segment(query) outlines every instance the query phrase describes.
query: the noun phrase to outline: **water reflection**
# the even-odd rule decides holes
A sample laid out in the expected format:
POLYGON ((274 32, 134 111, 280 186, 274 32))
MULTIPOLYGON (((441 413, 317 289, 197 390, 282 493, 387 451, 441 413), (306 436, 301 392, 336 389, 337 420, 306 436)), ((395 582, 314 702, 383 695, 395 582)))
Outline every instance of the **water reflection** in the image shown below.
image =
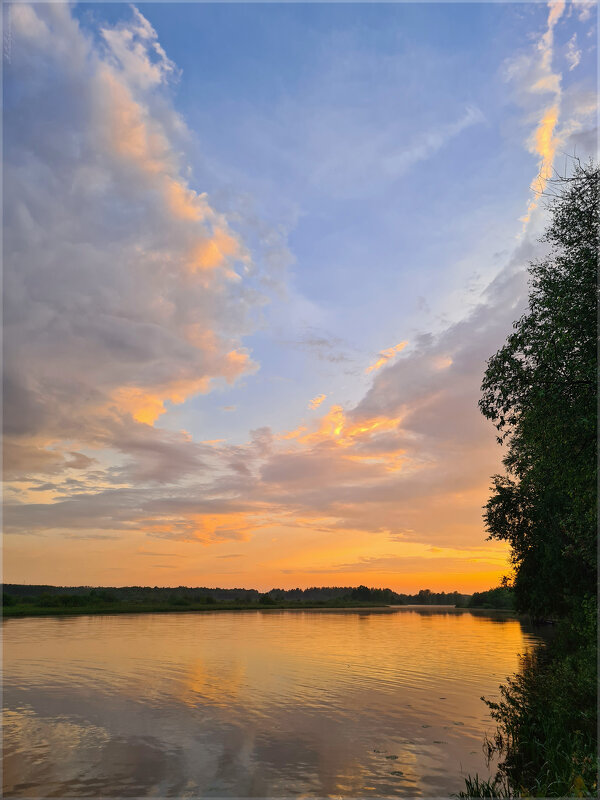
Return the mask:
POLYGON ((493 728, 480 695, 495 697, 499 683, 517 668, 517 654, 531 647, 538 639, 511 616, 437 608, 404 608, 381 611, 290 612, 282 611, 22 619, 4 621, 4 793, 9 796, 232 796, 347 795, 446 796, 460 788, 460 772, 484 772, 483 733, 493 728))

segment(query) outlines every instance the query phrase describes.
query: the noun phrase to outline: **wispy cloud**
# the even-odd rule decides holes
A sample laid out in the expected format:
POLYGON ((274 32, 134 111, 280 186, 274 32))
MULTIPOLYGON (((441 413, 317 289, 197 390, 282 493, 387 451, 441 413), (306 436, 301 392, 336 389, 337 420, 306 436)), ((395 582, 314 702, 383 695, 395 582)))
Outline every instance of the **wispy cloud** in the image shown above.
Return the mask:
POLYGON ((415 166, 420 162, 432 157, 458 135, 472 126, 483 123, 485 118, 481 110, 474 106, 469 106, 459 118, 454 121, 441 125, 420 135, 417 141, 408 145, 405 149, 399 149, 395 152, 383 155, 382 163, 388 173, 397 178, 410 168, 415 166))
POLYGON ((313 328, 308 328, 301 337, 295 341, 285 343, 293 347, 309 353, 319 360, 332 363, 338 363, 349 362, 353 358, 348 354, 351 349, 350 345, 341 338, 324 331, 313 328))
POLYGON ((324 394, 320 394, 313 398, 309 403, 309 409, 314 410, 318 408, 323 402, 327 396, 324 394))
MULTIPOLYGON (((508 63, 507 76, 514 86, 521 104, 527 111, 529 121, 533 121, 533 126, 526 143, 530 152, 538 158, 538 174, 531 187, 533 194, 522 219, 524 231, 529 224, 533 213, 537 208, 548 182, 552 177, 554 164, 557 154, 565 148, 571 153, 576 149, 576 138, 588 124, 593 124, 597 103, 590 96, 594 92, 586 92, 576 87, 563 88, 563 74, 556 64, 555 29, 563 17, 567 4, 562 0, 548 3, 548 12, 545 31, 538 38, 529 52, 521 54, 508 63)), ((577 36, 574 32, 564 51, 569 71, 574 69, 580 63, 581 53, 577 46, 577 36)), ((585 8, 579 18, 586 20, 589 16, 585 8)))
MULTIPOLYGON (((324 183, 333 191, 343 196, 356 196, 362 193, 368 185, 378 186, 397 180, 423 162, 436 156, 454 139, 469 128, 484 123, 485 118, 481 110, 475 106, 467 106, 459 117, 451 121, 441 121, 429 129, 409 133, 392 125, 379 129, 373 129, 371 121, 362 119, 354 122, 345 133, 344 139, 331 142, 327 152, 323 153, 324 147, 321 143, 321 152, 312 176, 314 182, 320 184, 324 183)), ((340 121, 330 121, 335 130, 339 129, 340 121)))
POLYGON ((578 14, 579 21, 584 22, 588 20, 591 16, 593 9, 596 8, 596 3, 592 2, 587 2, 587 0, 574 0, 573 6, 579 9, 578 14))
POLYGON ((561 74, 553 71, 554 39, 554 29, 565 9, 566 3, 560 0, 548 4, 548 14, 546 30, 536 44, 536 50, 531 67, 534 79, 528 89, 530 93, 553 96, 550 103, 543 106, 535 129, 528 140, 528 147, 531 152, 539 157, 538 166, 538 176, 534 184, 535 195, 530 200, 525 214, 522 219, 524 228, 529 222, 532 214, 539 204, 539 198, 552 174, 552 169, 558 143, 555 132, 559 117, 561 96, 561 74))
POLYGON ((367 374, 379 369, 392 359, 407 346, 408 342, 407 341, 403 341, 389 348, 383 350, 379 352, 377 360, 366 368, 365 371, 367 374))
POLYGON ((582 55, 581 51, 577 46, 577 35, 575 32, 567 44, 566 51, 566 58, 569 65, 569 70, 571 71, 579 65, 582 55))

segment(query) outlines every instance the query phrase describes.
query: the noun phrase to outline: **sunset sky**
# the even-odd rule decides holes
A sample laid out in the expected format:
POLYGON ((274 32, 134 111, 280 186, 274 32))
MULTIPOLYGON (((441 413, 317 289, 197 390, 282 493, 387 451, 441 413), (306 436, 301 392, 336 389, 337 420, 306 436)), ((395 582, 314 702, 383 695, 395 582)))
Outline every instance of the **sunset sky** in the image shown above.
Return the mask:
POLYGON ((546 252, 539 241, 548 217, 539 195, 552 171, 570 169, 565 154, 597 158, 596 6, 562 3, 374 4, 4 4, 4 578, 5 582, 108 585, 196 585, 259 588, 364 584, 401 590, 485 590, 510 571, 505 545, 487 541, 481 511, 502 455, 493 426, 477 410, 485 362, 501 345, 526 304, 528 262, 546 252))

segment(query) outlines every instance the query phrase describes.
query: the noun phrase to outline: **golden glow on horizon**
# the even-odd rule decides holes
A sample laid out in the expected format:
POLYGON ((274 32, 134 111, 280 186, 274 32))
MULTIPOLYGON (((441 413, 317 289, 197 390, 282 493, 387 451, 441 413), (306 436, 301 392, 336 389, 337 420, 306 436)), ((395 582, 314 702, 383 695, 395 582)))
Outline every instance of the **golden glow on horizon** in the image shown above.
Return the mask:
POLYGON ((167 519, 145 530, 130 530, 125 537, 117 531, 101 539, 69 538, 51 532, 38 540, 34 557, 24 537, 14 537, 4 556, 5 571, 10 572, 12 582, 72 585, 74 573, 80 583, 92 585, 220 586, 226 588, 246 587, 266 591, 275 588, 366 585, 391 589, 403 593, 413 593, 425 588, 435 591, 482 591, 498 584, 503 576, 511 572, 508 545, 496 543, 469 550, 447 547, 434 548, 415 542, 393 541, 388 534, 338 528, 320 528, 318 519, 289 517, 289 523, 267 524, 256 515, 190 515, 188 529, 167 519), (236 530, 237 538, 233 540, 227 538, 229 530, 236 530), (51 580, 47 565, 52 565, 51 580))

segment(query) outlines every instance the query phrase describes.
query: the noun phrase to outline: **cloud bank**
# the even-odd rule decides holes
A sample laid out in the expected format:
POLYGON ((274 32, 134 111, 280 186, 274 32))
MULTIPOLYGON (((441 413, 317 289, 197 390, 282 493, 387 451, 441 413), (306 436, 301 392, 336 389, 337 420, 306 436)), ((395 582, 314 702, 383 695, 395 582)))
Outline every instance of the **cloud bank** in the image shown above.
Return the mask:
POLYGON ((12 477, 82 468, 67 451, 107 448, 134 459, 143 454, 155 458, 199 467, 201 449, 190 443, 182 455, 175 454, 186 442, 184 436, 151 429, 170 403, 176 404, 220 381, 231 383, 256 369, 241 339, 249 329, 252 309, 263 301, 243 278, 253 270, 249 255, 227 220, 210 205, 208 198, 190 187, 180 152, 188 133, 169 100, 167 85, 177 74, 147 20, 134 8, 129 22, 101 29, 101 41, 95 43, 82 32, 66 4, 10 6, 12 46, 7 72, 6 110, 11 119, 5 137, 5 196, 11 200, 6 204, 4 266, 5 292, 5 371, 4 375, 5 473, 12 477))

